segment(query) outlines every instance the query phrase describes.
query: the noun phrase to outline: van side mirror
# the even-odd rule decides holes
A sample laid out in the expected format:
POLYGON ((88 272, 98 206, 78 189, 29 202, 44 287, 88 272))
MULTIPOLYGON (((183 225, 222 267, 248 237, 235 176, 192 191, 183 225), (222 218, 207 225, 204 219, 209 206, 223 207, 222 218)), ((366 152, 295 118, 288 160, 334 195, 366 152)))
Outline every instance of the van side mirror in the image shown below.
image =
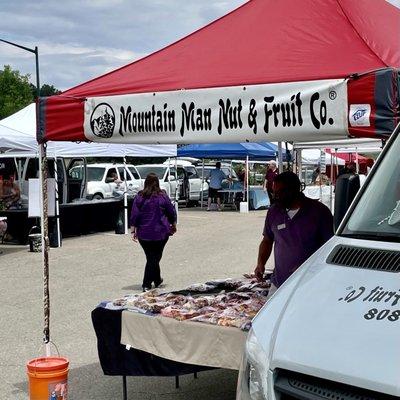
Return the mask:
POLYGON ((357 193, 360 188, 360 180, 358 175, 352 174, 346 174, 339 176, 336 183, 335 192, 334 220, 335 230, 338 228, 357 193))

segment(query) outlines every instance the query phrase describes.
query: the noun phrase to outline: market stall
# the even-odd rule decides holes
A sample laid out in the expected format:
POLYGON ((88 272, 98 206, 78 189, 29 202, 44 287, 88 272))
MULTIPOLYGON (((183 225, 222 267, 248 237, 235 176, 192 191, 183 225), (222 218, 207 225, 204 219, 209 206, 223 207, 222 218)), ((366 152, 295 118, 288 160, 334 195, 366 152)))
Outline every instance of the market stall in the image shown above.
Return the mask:
MULTIPOLYGON (((98 341, 99 358, 104 373, 109 375, 142 376, 154 375, 177 376, 212 368, 224 368, 238 370, 240 366, 247 332, 251 325, 251 320, 265 303, 268 292, 269 282, 259 283, 253 276, 246 276, 242 278, 214 280, 203 284, 192 285, 184 290, 173 292, 162 292, 156 289, 142 294, 133 295, 100 304, 91 314, 98 341), (150 353, 154 358, 149 362, 150 353)), ((126 380, 124 379, 124 391, 126 399, 126 380)))
POLYGON ((235 205, 239 201, 235 201, 240 193, 244 196, 240 197, 249 203, 249 209, 256 209, 269 206, 269 199, 267 194, 263 191, 256 187, 251 187, 248 182, 249 172, 249 161, 261 159, 267 161, 276 159, 278 152, 278 146, 271 143, 263 142, 265 143, 224 143, 202 144, 193 144, 180 147, 176 150, 179 157, 191 157, 203 159, 202 172, 201 176, 204 177, 204 159, 245 159, 245 173, 246 181, 241 184, 232 184, 222 190, 224 202, 230 205, 235 205))
MULTIPOLYGON (((321 167, 322 160, 326 170, 325 175, 329 180, 326 182, 307 182, 307 173, 301 176, 307 185, 304 190, 304 194, 308 197, 320 200, 333 211, 333 195, 334 191, 333 187, 340 172, 340 168, 343 172, 346 166, 353 164, 356 166, 353 172, 365 174, 369 171, 366 165, 367 161, 373 161, 373 160, 360 154, 367 154, 371 153, 378 154, 382 151, 383 145, 382 140, 372 139, 347 139, 349 140, 331 141, 325 141, 294 143, 293 150, 297 155, 297 159, 301 161, 301 165, 298 165, 299 173, 305 166, 309 165, 312 172, 321 167), (363 167, 361 171, 360 168, 361 163, 363 167)), ((361 182, 365 181, 365 176, 362 177, 361 182)))
POLYGON ((37 137, 40 144, 50 141, 93 141, 107 143, 205 143, 228 142, 305 141, 345 139, 352 136, 385 137, 393 131, 398 115, 398 95, 400 59, 399 41, 400 29, 398 9, 383 0, 297 1, 252 0, 236 10, 179 41, 138 61, 66 91, 60 95, 39 99, 39 127, 37 137))
MULTIPOLYGON (((115 228, 116 218, 120 209, 124 209, 123 201, 116 199, 104 201, 102 205, 97 202, 78 202, 60 205, 57 190, 56 197, 56 203, 58 227, 63 236, 67 236, 95 231, 110 230, 115 228), (100 220, 92 217, 101 209, 105 216, 100 220)), ((68 142, 49 142, 46 149, 48 157, 56 160, 60 158, 94 157, 98 158, 109 157, 120 157, 124 159, 128 157, 176 157, 176 145, 148 145, 132 144, 128 145, 103 143, 76 143, 68 142)), ((34 103, 0 121, 0 158, 16 158, 21 159, 39 156, 39 149, 36 139, 36 108, 34 103)), ((8 233, 20 243, 26 243, 29 230, 38 222, 34 218, 28 218, 28 211, 25 207, 21 209, 0 210, 1 215, 9 217, 8 233)), ((19 160, 16 183, 21 185, 22 170, 24 161, 19 160)), ((61 171, 56 170, 58 163, 54 162, 55 174, 61 175, 61 171)), ((126 206, 126 222, 129 210, 126 206)), ((128 205, 128 198, 125 203, 128 205)))

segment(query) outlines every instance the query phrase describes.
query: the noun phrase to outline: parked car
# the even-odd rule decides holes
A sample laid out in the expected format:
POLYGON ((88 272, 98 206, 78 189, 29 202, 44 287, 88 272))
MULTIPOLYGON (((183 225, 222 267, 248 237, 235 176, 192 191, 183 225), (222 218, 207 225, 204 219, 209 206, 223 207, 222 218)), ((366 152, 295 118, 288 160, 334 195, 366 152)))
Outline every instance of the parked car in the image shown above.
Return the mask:
POLYGON ((144 181, 146 177, 149 173, 155 173, 158 177, 160 181, 160 187, 168 193, 169 197, 173 200, 179 200, 179 182, 177 179, 177 173, 175 167, 168 168, 168 165, 160 164, 146 164, 144 165, 137 165, 136 168, 141 178, 141 185, 144 186, 144 181))
MULTIPOLYGON (((87 183, 86 198, 91 199, 103 199, 115 197, 127 190, 129 194, 135 195, 142 187, 142 183, 140 175, 136 169, 135 166, 127 164, 125 169, 125 164, 99 163, 87 165, 87 183)), ((83 169, 79 168, 69 170, 69 174, 72 178, 77 174, 77 178, 83 169)))

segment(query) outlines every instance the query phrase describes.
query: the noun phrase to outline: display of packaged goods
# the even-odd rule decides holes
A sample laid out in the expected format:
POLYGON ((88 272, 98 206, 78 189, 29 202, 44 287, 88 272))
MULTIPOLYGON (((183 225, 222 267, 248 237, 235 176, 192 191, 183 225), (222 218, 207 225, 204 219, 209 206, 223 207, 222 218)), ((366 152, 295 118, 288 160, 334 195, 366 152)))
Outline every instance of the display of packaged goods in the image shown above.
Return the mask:
POLYGON ((190 292, 208 292, 213 290, 216 289, 216 286, 211 284, 203 283, 196 283, 198 284, 193 284, 187 287, 186 290, 190 292))
POLYGON ((113 305, 132 311, 150 314, 160 314, 165 317, 172 318, 181 321, 188 320, 248 330, 251 325, 251 321, 266 302, 267 284, 258 282, 254 277, 244 278, 237 279, 224 279, 212 281, 205 284, 195 284, 186 289, 191 294, 185 295, 178 293, 164 293, 156 289, 139 294, 129 295, 113 301, 113 305), (215 292, 218 287, 219 293, 206 293, 211 291, 215 292))

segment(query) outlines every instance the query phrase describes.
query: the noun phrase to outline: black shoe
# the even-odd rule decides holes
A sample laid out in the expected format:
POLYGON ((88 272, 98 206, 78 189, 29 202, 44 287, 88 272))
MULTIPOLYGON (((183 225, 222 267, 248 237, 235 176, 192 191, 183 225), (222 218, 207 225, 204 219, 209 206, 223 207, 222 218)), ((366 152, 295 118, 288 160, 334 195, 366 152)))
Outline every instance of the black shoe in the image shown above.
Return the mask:
POLYGON ((154 282, 155 286, 155 288, 157 288, 161 286, 163 282, 163 281, 162 277, 161 279, 158 283, 154 282))

